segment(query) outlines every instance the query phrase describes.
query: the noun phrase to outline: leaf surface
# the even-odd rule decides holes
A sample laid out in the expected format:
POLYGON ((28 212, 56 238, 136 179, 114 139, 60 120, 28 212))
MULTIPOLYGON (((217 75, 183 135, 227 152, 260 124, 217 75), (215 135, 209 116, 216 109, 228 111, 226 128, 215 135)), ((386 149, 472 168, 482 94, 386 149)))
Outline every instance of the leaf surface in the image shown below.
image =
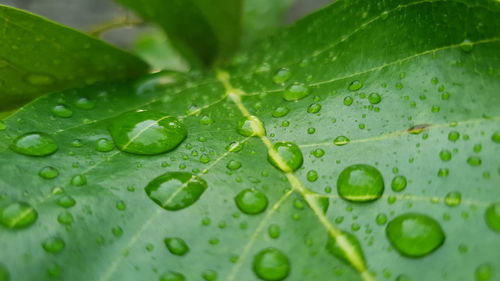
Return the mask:
POLYGON ((75 30, 60 25, 46 19, 27 12, 6 6, 0 5, 0 28, 1 32, 0 59, 0 110, 12 109, 29 101, 43 93, 57 91, 103 81, 120 80, 127 78, 137 77, 147 71, 147 65, 139 59, 134 56, 75 30))
MULTIPOLYGON (((482 280, 498 280, 500 234, 485 220, 487 210, 500 199, 499 181, 500 72, 500 22, 495 20, 500 15, 500 3, 493 1, 381 1, 338 1, 257 46, 250 52, 238 55, 228 69, 201 75, 161 74, 127 84, 96 86, 75 91, 44 96, 7 119, 0 134, 1 206, 7 206, 14 200, 29 203, 38 213, 37 221, 23 229, 0 228, 0 261, 13 280, 52 280, 51 274, 62 280, 159 280, 172 270, 190 280, 256 280, 255 260, 264 249, 275 248, 287 257, 290 269, 286 280, 482 280), (96 152, 96 141, 102 138, 111 139, 109 129, 117 116, 133 110, 157 111, 179 118, 187 128, 188 136, 176 150, 154 156, 141 156, 120 151, 96 152), (387 225, 397 217, 410 213, 424 214, 438 223, 445 237, 444 243, 433 252, 416 259, 402 255, 386 237, 387 225), (187 185, 182 186, 165 201, 153 202, 143 189, 161 174, 178 171, 192 173, 206 182, 207 188, 192 205, 176 211, 163 209, 184 192, 187 185), (379 171, 386 186, 380 199, 371 202, 353 203, 339 197, 336 186, 339 176, 347 167, 358 164, 370 165, 379 171), (58 151, 47 157, 30 157, 14 153, 8 148, 17 136, 30 132, 43 132, 50 135, 59 146, 58 151), (303 153, 303 163, 298 170, 285 173, 275 167, 290 168, 283 157, 271 152, 274 166, 268 162, 270 147, 281 140, 296 143, 303 153), (235 202, 238 193, 251 188, 261 191, 269 201, 263 212, 250 215, 242 212, 235 202), (236 129, 244 117, 250 115, 254 132, 262 132, 259 122, 265 127, 266 135, 249 137, 241 135, 236 129), (48 253, 42 246, 42 242, 55 235, 65 241, 65 248, 56 254, 48 253), (75 112, 71 118, 53 117, 49 109, 62 102, 75 112), (57 168, 60 175, 50 180, 40 178, 38 171, 47 165, 57 168), (94 109, 81 110, 74 104, 83 97, 95 103, 94 109), (404 190, 392 185, 395 176, 405 176, 407 183, 404 190), (182 238, 189 249, 179 243, 165 247, 165 238, 182 238), (77 202, 73 207, 61 207, 61 199, 70 196, 77 202), (285 92, 293 83, 303 83, 308 90, 285 92), (225 147, 235 142, 243 144, 241 151, 228 151, 225 147), (275 75, 280 68, 288 68, 289 75, 275 75), (286 101, 292 97, 302 96, 298 101, 286 101)), ((137 140, 151 132, 146 129, 132 136, 137 140)), ((25 221, 27 213, 14 220, 18 223, 25 221)))

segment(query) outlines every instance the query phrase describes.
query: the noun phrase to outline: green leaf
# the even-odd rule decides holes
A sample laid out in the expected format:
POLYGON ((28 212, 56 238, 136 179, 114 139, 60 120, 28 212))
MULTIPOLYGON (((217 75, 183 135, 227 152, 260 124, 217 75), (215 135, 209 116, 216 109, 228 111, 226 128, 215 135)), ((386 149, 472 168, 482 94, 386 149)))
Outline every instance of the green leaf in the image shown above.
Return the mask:
POLYGON ((132 9, 145 19, 158 24, 167 34, 172 43, 191 63, 195 64, 212 65, 215 61, 227 59, 238 48, 241 25, 241 14, 242 4, 241 0, 171 0, 167 1, 161 0, 145 0, 141 1, 131 0, 116 0, 120 3, 132 9))
POLYGON ((102 81, 119 80, 132 77, 136 77, 147 71, 147 65, 139 59, 127 53, 72 29, 60 25, 30 13, 6 6, 0 5, 0 27, 1 32, 0 57, 0 111, 14 108, 31 100, 41 94, 80 86, 102 81))
POLYGON ((144 80, 123 84, 95 86, 41 97, 4 121, 0 135, 0 248, 0 272, 9 272, 12 280, 184 280, 254 280, 258 278, 268 280, 299 280, 498 280, 500 276, 499 232, 500 132, 500 53, 500 3, 496 1, 381 1, 373 3, 340 0, 236 58, 229 68, 206 74, 157 74, 144 80), (176 116, 187 130, 187 137, 176 149, 153 156, 137 155, 167 150, 182 138, 182 126, 164 124, 168 116, 176 116), (36 157, 17 154, 9 148, 14 143, 43 151, 50 156, 36 157), (53 116, 53 107, 62 104, 73 113, 71 118, 53 116), (166 116, 150 121, 129 114, 135 110, 156 111, 137 115, 166 116), (57 151, 47 149, 47 135, 59 145, 57 151), (175 142, 162 127, 175 131, 175 142), (112 134, 123 151, 112 147, 112 134), (38 132, 38 136, 27 139, 25 134, 38 132))

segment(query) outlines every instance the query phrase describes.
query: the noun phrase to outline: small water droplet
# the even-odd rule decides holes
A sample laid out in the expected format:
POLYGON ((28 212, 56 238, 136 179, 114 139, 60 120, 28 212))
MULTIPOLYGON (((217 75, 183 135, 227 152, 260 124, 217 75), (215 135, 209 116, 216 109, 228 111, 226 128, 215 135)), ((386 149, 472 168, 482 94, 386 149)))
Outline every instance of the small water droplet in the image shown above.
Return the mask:
POLYGON ((467 163, 471 166, 480 166, 482 162, 481 158, 480 158, 476 156, 470 156, 469 158, 468 156, 467 163))
POLYGON ((242 150, 243 146, 243 143, 239 142, 232 142, 225 147, 226 151, 234 152, 238 152, 242 150))
POLYGON ((253 264, 253 270, 256 275, 261 279, 268 281, 280 281, 285 279, 288 275, 290 271, 290 262, 288 258, 284 253, 279 250, 275 248, 268 248, 263 250, 262 250, 254 257, 253 264))
POLYGON ((379 104, 382 100, 381 96, 377 93, 370 93, 368 97, 368 101, 372 104, 379 104))
POLYGON ((299 147, 295 144, 291 142, 278 142, 273 145, 272 150, 268 154, 268 161, 274 166, 284 172, 290 172, 294 171, 298 169, 302 166, 303 160, 303 156, 301 151, 299 147))
POLYGON ((356 91, 360 90, 363 86, 363 83, 358 80, 355 80, 353 81, 349 84, 348 89, 350 91, 356 91))
POLYGON ((279 226, 280 225, 274 224, 270 224, 268 228, 268 234, 272 239, 276 239, 279 238, 280 234, 281 234, 281 230, 279 226))
POLYGON ((376 216, 376 223, 379 225, 384 225, 387 221, 387 215, 386 215, 382 213, 381 213, 376 216))
POLYGON ((75 205, 76 203, 75 199, 74 199, 70 196, 65 195, 67 196, 62 196, 62 197, 58 199, 58 205, 64 208, 69 208, 75 205))
POLYGON ((460 133, 456 131, 451 131, 448 135, 448 140, 452 141, 453 142, 457 141, 459 138, 460 137, 460 133))
POLYGON ((318 175, 317 171, 313 170, 309 170, 307 173, 306 177, 309 182, 314 182, 318 179, 318 175))
POLYGON ((54 106, 51 111, 54 116, 64 118, 69 118, 73 116, 73 111, 66 106, 67 105, 60 104, 55 106, 54 106))
POLYGON ((213 281, 217 280, 217 276, 218 276, 217 272, 213 270, 205 270, 202 274, 202 278, 207 281, 213 281))
POLYGON ((304 98, 310 94, 310 92, 309 87, 304 84, 300 83, 294 83, 287 87, 284 92, 283 97, 286 101, 296 101, 301 99, 304 98))
POLYGON ((469 39, 465 39, 461 44, 460 46, 461 50, 465 52, 465 53, 469 53, 473 51, 474 45, 469 39))
POLYGON ((33 224, 37 220, 38 216, 37 212, 30 204, 23 202, 14 202, 7 205, 0 209, 0 223, 6 227, 12 229, 19 229, 27 227, 33 224))
POLYGON ((289 108, 282 106, 278 106, 276 107, 275 107, 272 113, 272 116, 276 118, 287 116, 290 111, 289 108))
POLYGON ((52 179, 56 178, 59 174, 59 172, 56 168, 49 166, 45 166, 47 167, 43 167, 39 172, 39 176, 45 179, 52 179))
POLYGON ((307 108, 307 112, 310 113, 317 113, 321 110, 322 106, 321 105, 317 103, 314 103, 308 106, 310 107, 307 108))
POLYGON ((214 123, 214 121, 210 116, 204 115, 206 116, 202 116, 202 117, 199 122, 200 122, 201 125, 210 125, 214 123))
POLYGON ((71 180, 71 184, 75 186, 82 186, 86 184, 87 182, 86 177, 83 175, 74 175, 71 180))
POLYGON ((339 136, 334 139, 333 143, 338 146, 342 146, 347 144, 351 141, 350 140, 348 137, 344 136, 339 136))
POLYGON ((490 229, 496 232, 500 233, 500 203, 494 203, 489 206, 485 212, 485 216, 484 216, 486 223, 490 229))
POLYGON ((165 273, 160 276, 159 281, 184 281, 186 280, 184 276, 180 273, 172 271, 170 271, 165 273))
POLYGON ((109 130, 116 145, 120 150, 134 154, 147 155, 154 155, 170 151, 177 147, 187 136, 187 131, 185 127, 177 118, 155 111, 137 111, 122 114, 114 120, 109 130))
POLYGON ((207 187, 206 181, 199 177, 193 174, 185 172, 168 172, 154 179, 146 186, 145 190, 149 198, 164 209, 173 211, 183 209, 195 203, 201 196, 207 187))
POLYGON ((449 150, 443 149, 445 150, 441 150, 439 154, 440 159, 444 162, 447 162, 451 160, 452 156, 451 152, 449 150))
POLYGON ((65 211, 65 212, 60 213, 57 218, 57 221, 62 224, 64 225, 68 225, 72 224, 73 220, 74 220, 73 215, 69 212, 65 211))
POLYGON ((458 206, 461 202, 461 193, 459 192, 453 191, 455 192, 449 192, 445 197, 444 201, 446 205, 451 207, 458 206))
POLYGON ((273 79, 273 82, 277 84, 282 84, 288 80, 292 75, 291 71, 289 69, 285 68, 281 68, 277 70, 272 79, 273 79))
POLYGON ((407 213, 397 217, 390 221, 386 228, 386 235, 391 243, 402 255, 415 258, 426 256, 440 247, 445 242, 445 235, 439 223, 432 218, 426 215, 414 213, 407 213))
POLYGON ((493 133, 491 137, 491 140, 496 143, 500 143, 500 131, 497 131, 493 133))
POLYGON ((164 239, 164 243, 170 253, 175 254, 173 255, 182 256, 189 252, 189 247, 186 242, 182 239, 177 237, 170 237, 164 239))
POLYGON ((75 106, 80 109, 86 110, 90 110, 94 108, 95 107, 95 103, 89 99, 85 97, 81 97, 77 99, 76 99, 74 103, 75 106))
POLYGON ((229 170, 238 170, 241 166, 241 162, 234 160, 232 160, 228 162, 226 166, 229 170))
POLYGON ((117 201, 115 205, 116 209, 120 211, 124 211, 126 208, 126 203, 124 201, 120 200, 118 201, 117 201))
POLYGON ((352 105, 354 101, 352 97, 350 96, 346 96, 343 100, 343 104, 346 106, 350 106, 352 105))
POLYGON ((110 139, 106 138, 101 138, 96 141, 95 146, 96 151, 103 152, 108 152, 113 150, 114 148, 114 144, 110 139))
POLYGON ((395 177, 394 177, 392 181, 391 182, 391 189, 396 192, 400 192, 404 190, 406 188, 407 184, 407 180, 405 176, 400 175, 395 177))
POLYGON ((486 263, 479 265, 475 270, 474 274, 475 278, 475 281, 490 281, 493 273, 493 269, 492 265, 488 263, 486 263))
POLYGON ((55 236, 56 237, 51 237, 47 239, 42 242, 42 246, 45 251, 49 253, 56 254, 60 252, 64 249, 66 245, 63 239, 59 237, 55 236))
POLYGON ((251 115, 247 117, 246 117, 238 122, 237 127, 237 129, 238 133, 244 136, 264 136, 266 135, 266 131, 264 125, 258 117, 251 115))
POLYGON ((10 148, 14 151, 21 154, 31 156, 46 156, 57 152, 58 146, 53 138, 47 134, 43 133, 27 133, 16 138, 10 148))
POLYGON ((238 193, 234 200, 237 206, 243 213, 251 215, 255 215, 261 213, 266 209, 268 204, 268 200, 265 194, 254 188, 246 189, 238 193))
POLYGON ((377 200, 382 196, 384 189, 384 181, 382 175, 375 167, 363 164, 357 164, 345 168, 340 174, 337 181, 337 190, 339 195, 345 200, 357 202, 367 202, 377 200))

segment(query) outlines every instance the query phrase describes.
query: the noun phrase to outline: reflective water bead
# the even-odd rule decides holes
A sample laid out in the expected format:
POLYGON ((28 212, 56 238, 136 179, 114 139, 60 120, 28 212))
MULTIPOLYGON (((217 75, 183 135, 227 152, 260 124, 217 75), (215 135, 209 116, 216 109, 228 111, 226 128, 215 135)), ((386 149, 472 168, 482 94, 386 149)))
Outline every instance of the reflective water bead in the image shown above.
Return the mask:
POLYGON ((189 250, 189 246, 187 244, 183 239, 176 237, 170 237, 164 239, 164 243, 167 248, 169 252, 175 255, 182 256, 186 254, 189 250))
POLYGON ((244 118, 238 122, 237 126, 237 130, 239 134, 250 137, 251 136, 264 136, 266 135, 266 131, 264 125, 261 120, 257 117, 252 115, 249 116, 244 118))
POLYGON ((288 275, 290 271, 290 262, 288 258, 284 253, 279 250, 275 248, 269 248, 262 250, 254 257, 252 267, 255 274, 261 279, 268 281, 280 281, 285 279, 288 275))
POLYGON ((31 156, 46 156, 52 154, 57 151, 58 147, 54 139, 47 134, 43 133, 28 133, 23 135, 16 138, 10 148, 14 151, 21 154, 31 156))
POLYGON ((33 224, 37 220, 38 216, 37 212, 30 204, 23 202, 14 202, 5 206, 0 209, 0 223, 6 227, 12 229, 19 229, 27 227, 33 224))
POLYGON ((237 206, 242 212, 246 214, 253 215, 261 213, 266 209, 268 204, 268 200, 265 194, 256 189, 253 188, 249 189, 245 189, 238 193, 234 200, 237 206))
POLYGON ((348 201, 361 202, 367 202, 377 200, 382 196, 384 189, 384 181, 382 175, 375 167, 363 164, 357 164, 345 168, 340 174, 337 181, 337 190, 340 197, 348 201))
POLYGON ((310 92, 309 87, 304 84, 300 83, 294 83, 287 87, 284 92, 283 97, 286 101, 296 101, 301 99, 304 98, 310 94, 310 92))
POLYGON ((290 172, 294 171, 298 169, 302 166, 303 160, 303 156, 301 151, 299 147, 295 144, 291 142, 278 142, 273 145, 272 149, 268 152, 268 161, 274 166, 284 172, 290 172))

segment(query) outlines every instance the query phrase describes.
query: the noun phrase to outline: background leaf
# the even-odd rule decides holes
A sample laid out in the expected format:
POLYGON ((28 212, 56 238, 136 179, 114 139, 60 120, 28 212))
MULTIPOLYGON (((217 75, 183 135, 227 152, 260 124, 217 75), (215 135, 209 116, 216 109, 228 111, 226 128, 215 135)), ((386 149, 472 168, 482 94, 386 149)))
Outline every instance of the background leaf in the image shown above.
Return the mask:
POLYGON ((171 0, 167 1, 159 0, 145 0, 141 1, 125 0, 116 0, 120 3, 132 9, 145 19, 157 24, 164 29, 172 43, 191 63, 209 65, 218 60, 226 59, 235 51, 239 44, 239 40, 241 25, 241 0, 233 1, 235 0, 192 0, 188 1, 182 0, 171 0))
POLYGON ((66 27, 62 26, 30 13, 0 5, 0 30, 2 30, 0 50, 0 110, 12 109, 30 100, 43 93, 75 87, 101 81, 118 80, 137 76, 147 71, 147 65, 139 59, 130 54, 115 48, 103 42, 66 27))
MULTIPOLYGON (((165 73, 128 84, 96 86, 42 97, 5 121, 0 132, 1 212, 14 201, 26 202, 38 212, 38 219, 24 229, 0 228, 1 268, 10 273, 12 280, 36 279, 87 280, 159 280, 174 271, 190 280, 255 280, 255 259, 265 249, 274 248, 286 255, 290 264, 289 280, 499 280, 500 261, 497 247, 500 236, 492 224, 500 219, 494 214, 487 225, 486 213, 500 197, 499 124, 500 44, 500 3, 493 1, 383 1, 368 4, 364 1, 339 1, 237 57, 230 68, 201 76, 165 73), (133 155, 105 145, 111 138, 108 128, 122 113, 135 110, 155 111, 178 117, 187 129, 188 136, 176 150, 155 156, 133 155), (446 238, 443 244, 432 253, 419 258, 407 258, 392 246, 386 235, 387 225, 397 217, 409 213, 420 213, 430 217, 440 225, 446 238), (177 211, 165 210, 152 201, 143 189, 153 180, 165 172, 191 172, 206 181, 208 187, 192 205, 177 211), (338 197, 337 182, 340 173, 355 163, 369 165, 379 170, 386 186, 380 199, 372 202, 353 203, 338 197), (16 154, 8 148, 16 137, 30 132, 43 132, 51 136, 59 146, 58 151, 47 157, 32 157, 16 154), (269 145, 281 141, 289 141, 298 145, 303 155, 303 165, 294 172, 283 173, 268 162, 269 145), (249 188, 259 190, 269 202, 261 213, 249 215, 234 203, 237 195, 249 188), (249 113, 254 115, 250 128, 259 129, 260 121, 265 126, 266 136, 242 136, 236 128, 249 113), (74 112, 70 119, 54 116, 50 109, 61 103, 74 112), (47 180, 39 176, 39 171, 48 166, 56 167, 59 176, 47 180), (178 243, 167 250, 165 238, 182 238, 189 249, 178 243), (55 244, 52 236, 64 241, 66 247, 54 252, 55 244), (406 187, 392 183, 397 176, 406 178, 406 187)), ((26 223, 31 212, 23 212, 14 218, 14 224, 26 223)), ((152 131, 145 127, 134 139, 141 139, 152 131)))

